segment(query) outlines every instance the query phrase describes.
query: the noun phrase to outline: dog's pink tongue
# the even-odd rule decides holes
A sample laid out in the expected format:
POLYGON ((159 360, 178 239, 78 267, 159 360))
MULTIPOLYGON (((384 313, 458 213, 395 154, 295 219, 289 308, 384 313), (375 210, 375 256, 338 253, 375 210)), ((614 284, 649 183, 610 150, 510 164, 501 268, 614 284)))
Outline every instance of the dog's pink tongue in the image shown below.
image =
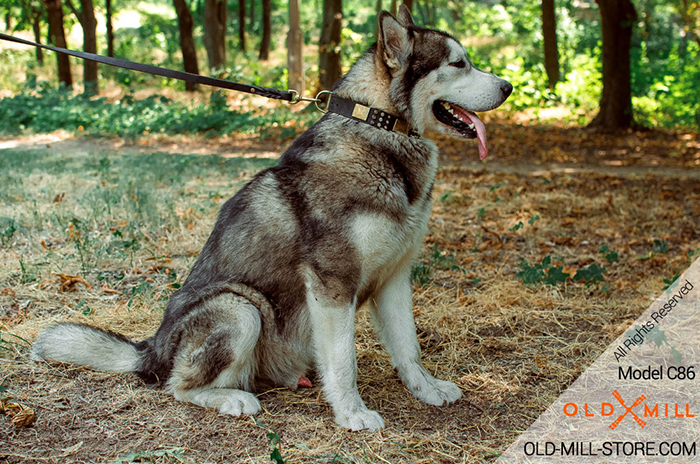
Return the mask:
POLYGON ((486 135, 485 126, 475 113, 467 111, 461 108, 458 108, 458 115, 463 122, 474 124, 474 128, 477 133, 478 146, 480 158, 482 161, 487 156, 488 152, 486 142, 486 135))

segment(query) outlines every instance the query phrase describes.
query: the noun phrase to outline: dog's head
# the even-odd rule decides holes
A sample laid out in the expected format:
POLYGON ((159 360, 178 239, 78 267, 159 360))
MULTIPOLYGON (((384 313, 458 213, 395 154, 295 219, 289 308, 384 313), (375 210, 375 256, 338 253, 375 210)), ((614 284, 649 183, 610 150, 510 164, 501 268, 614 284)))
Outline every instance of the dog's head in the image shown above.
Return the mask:
POLYGON ((390 97, 392 102, 419 132, 432 130, 458 138, 478 138, 480 159, 487 155, 485 127, 475 113, 495 109, 507 99, 513 88, 510 83, 489 73, 480 70, 471 63, 464 48, 455 38, 443 32, 421 28, 415 25, 408 9, 402 5, 397 18, 386 12, 380 13, 376 61, 386 70, 390 80, 390 97))

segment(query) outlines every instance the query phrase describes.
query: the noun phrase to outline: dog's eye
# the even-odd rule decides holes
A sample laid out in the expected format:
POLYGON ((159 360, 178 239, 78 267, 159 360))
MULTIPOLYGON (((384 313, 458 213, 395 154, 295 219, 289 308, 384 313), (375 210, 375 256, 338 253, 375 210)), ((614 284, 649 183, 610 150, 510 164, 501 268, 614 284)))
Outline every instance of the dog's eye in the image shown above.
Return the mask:
POLYGON ((461 60, 451 63, 449 63, 449 67, 450 66, 458 68, 465 68, 466 66, 466 61, 463 59, 459 59, 461 60))

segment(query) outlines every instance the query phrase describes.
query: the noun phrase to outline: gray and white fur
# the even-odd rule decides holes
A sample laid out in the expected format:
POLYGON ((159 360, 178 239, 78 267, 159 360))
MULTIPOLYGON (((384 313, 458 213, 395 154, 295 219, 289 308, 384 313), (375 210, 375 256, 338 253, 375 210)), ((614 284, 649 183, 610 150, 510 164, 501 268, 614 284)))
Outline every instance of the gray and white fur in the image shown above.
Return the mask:
MULTIPOLYGON (((328 114, 302 135, 283 154, 278 165, 260 173, 223 205, 213 231, 182 287, 171 296, 161 325, 154 336, 140 342, 83 324, 63 323, 46 328, 33 344, 33 357, 90 366, 98 370, 132 371, 147 381, 161 384, 178 399, 236 416, 257 413, 262 407, 253 392, 262 385, 279 385, 296 388, 299 380, 315 367, 321 378, 323 392, 333 408, 336 424, 354 430, 377 430, 385 426, 381 415, 367 408, 358 391, 354 331, 355 310, 367 302, 379 337, 404 383, 416 398, 438 406, 459 400, 461 391, 452 383, 436 379, 423 367, 412 311, 411 266, 422 245, 431 208, 432 188, 436 173, 438 152, 434 142, 380 129, 334 114, 328 114)), ((446 123, 436 118, 437 101, 468 112, 490 110, 500 105, 512 91, 510 84, 471 65, 462 46, 448 34, 415 26, 407 9, 401 8, 398 19, 383 11, 379 18, 379 41, 363 55, 334 89, 339 96, 398 115, 408 121, 422 136, 428 129, 461 138, 472 138, 478 135, 457 120, 446 123)))

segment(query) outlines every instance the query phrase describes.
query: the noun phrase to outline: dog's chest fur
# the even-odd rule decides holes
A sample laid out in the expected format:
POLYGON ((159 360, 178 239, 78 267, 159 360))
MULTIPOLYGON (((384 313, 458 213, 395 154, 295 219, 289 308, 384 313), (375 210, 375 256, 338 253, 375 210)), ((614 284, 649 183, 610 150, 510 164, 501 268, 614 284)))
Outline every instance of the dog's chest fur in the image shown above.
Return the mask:
POLYGON ((432 142, 413 139, 403 135, 351 124, 339 117, 334 117, 322 123, 324 135, 314 134, 316 144, 297 156, 316 166, 309 178, 310 188, 306 190, 311 214, 320 220, 339 227, 338 250, 346 253, 348 260, 354 258, 359 265, 357 286, 359 305, 395 273, 402 270, 411 263, 419 249, 426 231, 432 203, 432 189, 437 167, 437 149, 432 142), (342 242, 347 241, 348 249, 342 242))

